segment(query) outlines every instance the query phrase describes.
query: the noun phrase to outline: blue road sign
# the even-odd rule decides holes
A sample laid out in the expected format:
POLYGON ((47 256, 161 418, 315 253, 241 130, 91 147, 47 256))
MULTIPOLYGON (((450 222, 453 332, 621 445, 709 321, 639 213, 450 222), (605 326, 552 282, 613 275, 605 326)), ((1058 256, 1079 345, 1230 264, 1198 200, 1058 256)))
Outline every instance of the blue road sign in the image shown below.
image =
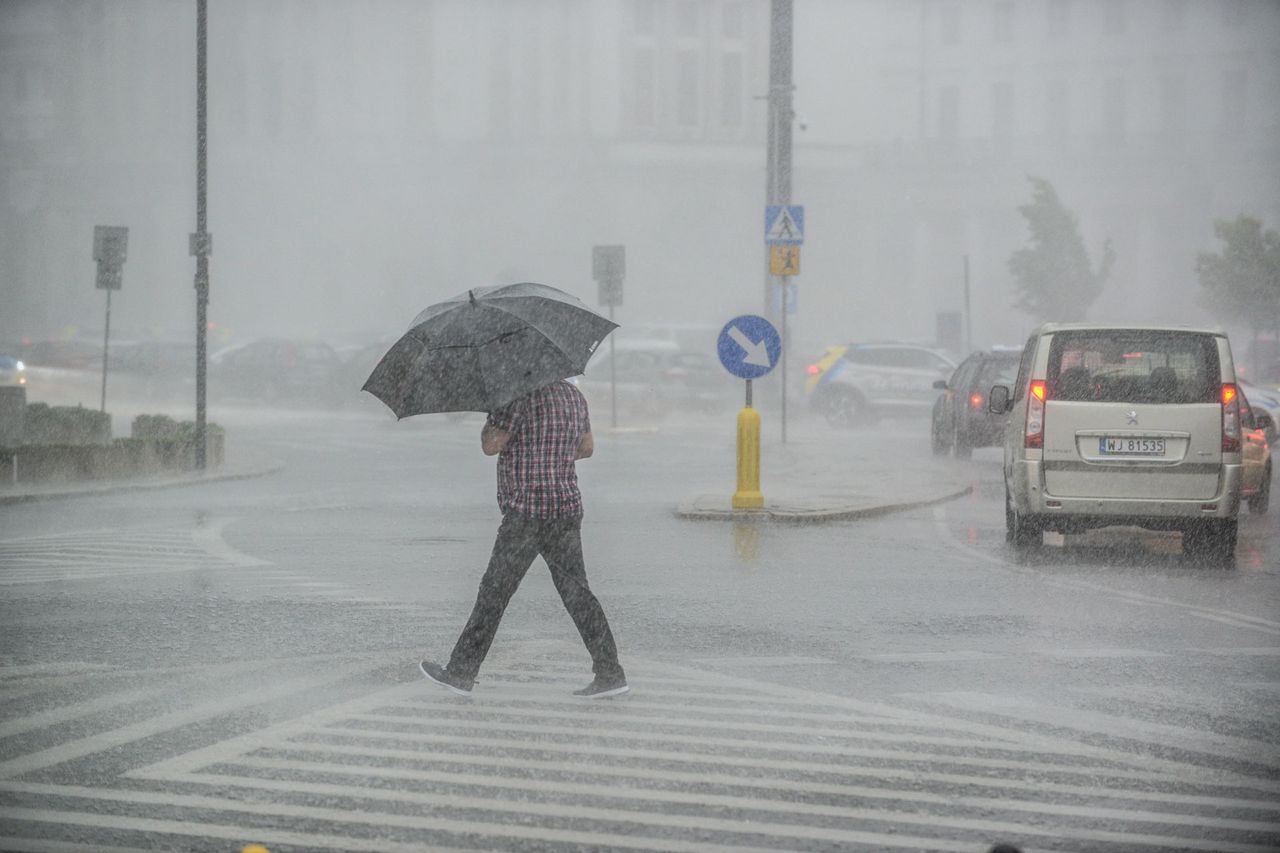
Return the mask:
POLYGON ((719 336, 717 348, 720 361, 727 371, 738 378, 753 379, 768 374, 778 362, 782 348, 781 338, 775 327, 765 318, 755 315, 742 315, 731 320, 723 328, 719 336))
POLYGON ((804 241, 804 207, 799 205, 786 206, 769 204, 766 208, 765 225, 765 243, 772 245, 801 245, 804 241))

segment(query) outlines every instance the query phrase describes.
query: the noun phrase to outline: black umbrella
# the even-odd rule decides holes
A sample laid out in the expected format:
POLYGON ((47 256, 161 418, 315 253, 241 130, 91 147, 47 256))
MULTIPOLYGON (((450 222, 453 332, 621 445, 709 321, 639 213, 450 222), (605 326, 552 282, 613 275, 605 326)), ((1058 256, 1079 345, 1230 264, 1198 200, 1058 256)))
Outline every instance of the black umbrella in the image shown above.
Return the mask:
POLYGON ((414 320, 410 329, 388 350, 362 387, 386 404, 399 418, 434 412, 469 411, 488 412, 530 391, 554 381, 582 373, 599 342, 618 325, 589 309, 580 300, 555 288, 534 282, 477 288, 423 310, 414 320))

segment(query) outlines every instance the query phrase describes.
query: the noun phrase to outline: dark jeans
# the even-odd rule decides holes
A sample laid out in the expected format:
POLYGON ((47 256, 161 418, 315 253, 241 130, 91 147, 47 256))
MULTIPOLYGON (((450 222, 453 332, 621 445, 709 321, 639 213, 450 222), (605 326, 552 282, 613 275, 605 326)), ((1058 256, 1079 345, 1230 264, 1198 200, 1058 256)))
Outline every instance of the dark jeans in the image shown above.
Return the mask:
POLYGON ((581 518, 540 519, 509 511, 503 517, 487 569, 480 583, 477 598, 469 619, 454 647, 448 665, 450 674, 473 680, 490 647, 505 609, 535 558, 541 554, 549 567, 554 585, 560 596, 593 660, 593 673, 602 678, 623 677, 613 636, 601 605, 588 587, 580 537, 581 518))

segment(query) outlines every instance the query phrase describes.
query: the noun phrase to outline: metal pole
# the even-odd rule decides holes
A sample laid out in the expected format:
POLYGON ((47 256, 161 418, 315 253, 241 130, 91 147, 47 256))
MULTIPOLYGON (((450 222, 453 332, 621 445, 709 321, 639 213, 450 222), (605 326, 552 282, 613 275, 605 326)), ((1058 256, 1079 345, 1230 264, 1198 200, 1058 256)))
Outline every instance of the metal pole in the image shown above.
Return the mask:
POLYGON ((969 257, 966 253, 964 256, 964 276, 963 285, 964 307, 965 329, 965 350, 962 356, 967 356, 972 350, 970 287, 970 276, 969 257))
MULTIPOLYGON (((610 386, 611 392, 610 396, 611 400, 611 425, 615 430, 618 426, 617 417, 616 380, 616 350, 615 346, 614 335, 610 334, 609 338, 610 354, 610 371, 611 375, 610 386)), ((609 318, 612 323, 613 320, 613 311, 612 298, 609 307, 609 318)))
POLYGON ((100 411, 105 413, 105 402, 107 382, 109 333, 110 325, 111 301, 111 289, 107 289, 106 294, 106 311, 105 320, 104 343, 103 369, 101 395, 100 411))
MULTIPOLYGON (((770 77, 768 121, 767 196, 769 205, 788 205, 791 200, 792 133, 793 113, 792 99, 793 39, 793 0, 771 0, 770 61, 770 77)), ((775 309, 772 291, 779 286, 777 278, 769 274, 765 284, 766 318, 779 319, 782 331, 781 432, 782 442, 786 443, 786 314, 787 308, 786 277, 781 278, 780 298, 775 309)))
MULTIPOLYGON (((788 205, 791 197, 791 160, 793 111, 792 107, 793 25, 793 0, 771 0, 770 61, 770 84, 768 96, 767 166, 766 193, 768 205, 788 205)), ((766 276, 764 293, 766 317, 775 319, 772 292, 775 281, 771 274, 766 276)), ((766 246, 766 265, 769 250, 766 246)))
MULTIPOLYGON (((198 246, 195 285, 197 293, 196 392, 195 468, 202 471, 206 468, 206 395, 207 349, 207 311, 209 288, 208 254, 204 246, 198 246)), ((208 233, 207 224, 207 0, 197 0, 197 234, 204 235, 208 233)))
POLYGON ((781 373, 781 426, 780 435, 782 444, 786 444, 787 438, 787 385, 788 371, 787 362, 788 340, 787 320, 788 308, 787 304, 789 281, 788 276, 782 276, 781 335, 781 357, 780 361, 781 373))

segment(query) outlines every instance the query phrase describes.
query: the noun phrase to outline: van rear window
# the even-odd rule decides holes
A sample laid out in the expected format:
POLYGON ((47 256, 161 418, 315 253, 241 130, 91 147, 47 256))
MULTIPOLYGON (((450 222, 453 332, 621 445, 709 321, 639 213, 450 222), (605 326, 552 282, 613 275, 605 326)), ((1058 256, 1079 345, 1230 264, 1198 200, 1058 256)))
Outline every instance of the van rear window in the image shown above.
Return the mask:
POLYGON ((1218 402, 1220 369, 1216 341, 1214 336, 1189 332, 1132 330, 1087 330, 1055 333, 1052 339, 1046 376, 1050 400, 1140 403, 1193 403, 1218 402))

